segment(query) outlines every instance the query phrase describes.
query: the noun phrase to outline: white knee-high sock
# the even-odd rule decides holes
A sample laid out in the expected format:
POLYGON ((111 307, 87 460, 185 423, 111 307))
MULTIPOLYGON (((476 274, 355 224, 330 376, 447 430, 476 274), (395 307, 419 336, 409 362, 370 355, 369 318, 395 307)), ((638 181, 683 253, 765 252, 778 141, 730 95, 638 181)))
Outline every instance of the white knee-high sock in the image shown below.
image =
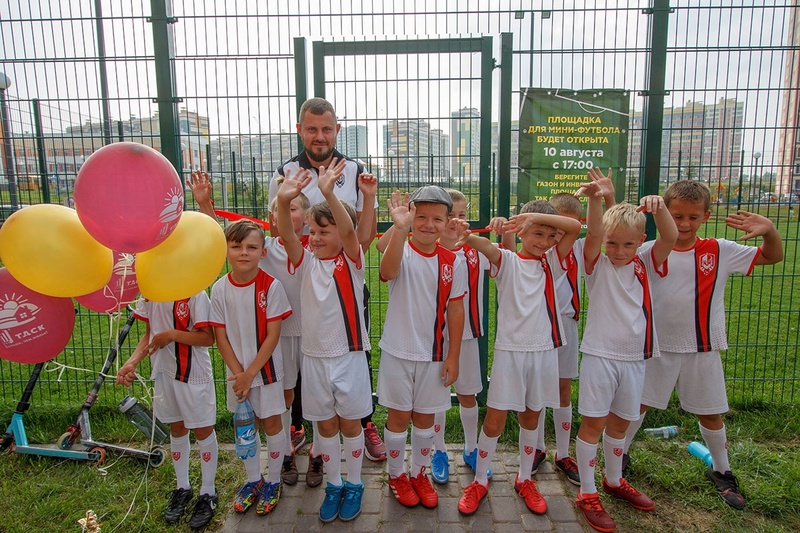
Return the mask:
POLYGON ((405 454, 407 435, 407 430, 400 432, 393 432, 384 427, 384 442, 386 447, 387 457, 387 471, 390 477, 394 478, 399 476, 405 472, 405 454))
POLYGON ((347 471, 347 481, 352 484, 357 485, 361 483, 361 473, 363 461, 364 449, 365 443, 363 429, 358 436, 350 438, 343 436, 343 446, 347 471))
MULTIPOLYGON (((433 444, 434 449, 438 451, 446 451, 446 445, 444 435, 445 435, 446 417, 446 412, 443 411, 434 415, 434 423, 433 427, 434 431, 433 444)), ((413 447, 413 440, 412 445, 413 447)))
POLYGON ((465 438, 465 448, 468 453, 475 449, 477 447, 478 435, 478 421, 479 415, 478 406, 476 405, 472 407, 460 407, 460 416, 465 438))
POLYGON ((597 444, 590 444, 585 442, 579 438, 576 438, 576 461, 578 466, 581 483, 580 493, 585 494, 592 494, 597 492, 594 475, 597 450, 597 444))
POLYGON ((248 482, 259 482, 262 478, 260 462, 262 444, 260 431, 256 431, 256 453, 254 457, 249 457, 243 460, 248 482))
POLYGON ((572 410, 572 405, 564 407, 560 407, 553 409, 554 426, 557 451, 556 455, 556 459, 563 459, 569 456, 569 446, 571 438, 572 410))
POLYGON ((434 435, 434 428, 419 428, 412 425, 411 438, 412 459, 410 473, 411 477, 416 477, 424 469, 429 466, 431 458, 434 435))
POLYGON ((339 432, 334 437, 323 437, 319 434, 315 435, 315 442, 317 446, 316 453, 322 457, 327 477, 327 481, 333 485, 342 486, 341 471, 341 446, 339 432))
POLYGON ((498 437, 489 437, 481 430, 478 440, 478 454, 476 462, 476 469, 475 480, 484 486, 488 484, 488 470, 497 448, 498 437))
POLYGON ((276 483, 280 483, 281 479, 280 474, 284 456, 287 454, 285 434, 282 429, 277 435, 267 435, 268 463, 267 481, 272 484, 276 483))
POLYGON ((616 487, 620 485, 622 476, 622 458, 625 439, 616 439, 609 436, 604 432, 603 435, 603 449, 605 465, 605 476, 609 486, 616 487))
POLYGON ((699 424, 701 434, 711 454, 713 463, 713 467, 715 471, 722 473, 730 470, 729 458, 728 454, 727 445, 726 429, 724 425, 720 430, 713 430, 705 428, 699 424))
POLYGON ((170 448, 177 484, 177 488, 182 489, 190 489, 189 474, 189 462, 190 444, 189 433, 180 437, 170 436, 170 448))
POLYGON ((198 440, 197 442, 201 460, 201 483, 200 494, 207 494, 213 496, 216 492, 215 485, 215 481, 218 459, 218 443, 216 433, 212 430, 211 434, 203 440, 198 440))
POLYGON ((636 434, 643 424, 645 418, 646 412, 641 414, 637 420, 631 421, 627 430, 626 435, 624 449, 624 453, 628 454, 630 446, 634 439, 636 434))
MULTIPOLYGON (((519 441, 518 439, 520 458, 520 464, 518 474, 520 482, 531 479, 531 472, 535 456, 538 429, 531 430, 520 427, 519 432, 519 441)), ((540 427, 543 420, 544 416, 540 416, 540 427)))

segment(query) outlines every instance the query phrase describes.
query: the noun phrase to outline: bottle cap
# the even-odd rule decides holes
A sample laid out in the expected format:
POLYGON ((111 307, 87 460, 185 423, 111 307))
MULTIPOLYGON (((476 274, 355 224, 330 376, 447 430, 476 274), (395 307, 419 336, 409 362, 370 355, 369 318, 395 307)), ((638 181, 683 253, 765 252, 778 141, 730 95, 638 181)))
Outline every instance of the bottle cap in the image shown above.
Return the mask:
POLYGON ((133 407, 137 403, 137 399, 130 396, 125 396, 119 404, 119 408, 122 413, 125 413, 133 407))

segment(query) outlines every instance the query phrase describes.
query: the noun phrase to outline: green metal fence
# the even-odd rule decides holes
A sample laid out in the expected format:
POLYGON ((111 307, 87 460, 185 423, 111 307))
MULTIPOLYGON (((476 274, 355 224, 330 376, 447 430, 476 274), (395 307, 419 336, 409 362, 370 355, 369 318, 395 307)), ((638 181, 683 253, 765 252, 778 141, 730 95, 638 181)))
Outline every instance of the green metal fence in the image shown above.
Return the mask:
MULTIPOLYGON (((470 198, 472 223, 479 226, 528 198, 528 186, 519 169, 519 104, 524 88, 627 89, 632 95, 627 163, 613 171, 624 177, 626 199, 661 191, 675 179, 703 179, 713 191, 717 204, 706 234, 736 239, 721 220, 741 206, 773 218, 785 239, 786 261, 729 282, 727 299, 730 346, 724 359, 730 394, 740 399, 797 403, 798 286, 795 280, 797 228, 796 193, 800 191, 800 151, 796 143, 800 54, 797 8, 789 1, 742 3, 706 0, 580 1, 513 0, 490 2, 445 0, 380 2, 232 2, 156 0, 124 3, 96 0, 92 2, 0 2, 3 67, 11 85, 1 91, 5 121, 3 171, 0 181, 0 221, 18 206, 48 202, 70 205, 75 178, 85 158, 102 145, 121 140, 141 142, 162 150, 184 177, 196 170, 210 172, 215 185, 215 206, 265 219, 268 181, 275 168, 299 150, 294 126, 300 101, 322 94, 335 104, 343 132, 337 145, 348 155, 360 158, 381 180, 380 229, 389 225, 383 198, 394 188, 410 189, 427 182, 460 188, 470 198)), ((36 403, 80 402, 112 343, 114 321, 78 306, 79 315, 74 338, 58 361, 89 372, 63 368, 41 378, 36 403)), ((29 367, 0 360, 0 405, 13 406, 27 378, 29 367)), ((373 267, 370 273, 374 345, 380 336, 386 296, 373 267)), ((101 389, 101 401, 117 401, 123 393, 110 386, 101 389)), ((142 331, 135 328, 121 353, 126 358, 142 331)), ((221 360, 215 357, 216 376, 224 376, 221 360)))

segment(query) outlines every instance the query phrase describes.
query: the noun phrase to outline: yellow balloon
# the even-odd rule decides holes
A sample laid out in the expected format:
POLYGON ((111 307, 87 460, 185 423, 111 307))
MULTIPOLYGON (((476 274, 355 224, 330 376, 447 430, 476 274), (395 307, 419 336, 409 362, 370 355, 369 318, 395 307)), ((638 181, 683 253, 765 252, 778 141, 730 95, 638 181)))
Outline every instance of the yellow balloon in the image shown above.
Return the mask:
POLYGON ((91 293, 104 287, 111 277, 113 264, 113 254, 111 250, 94 240, 82 225, 75 210, 60 205, 40 204, 24 208, 14 213, 5 221, 0 229, 0 258, 13 277, 31 290, 53 297, 75 297, 91 293))
POLYGON ((209 216, 196 212, 183 212, 177 226, 170 236, 157 246, 136 255, 136 276, 142 295, 149 300, 159 302, 179 300, 190 297, 205 289, 215 281, 225 263, 227 247, 225 236, 219 224, 209 216))

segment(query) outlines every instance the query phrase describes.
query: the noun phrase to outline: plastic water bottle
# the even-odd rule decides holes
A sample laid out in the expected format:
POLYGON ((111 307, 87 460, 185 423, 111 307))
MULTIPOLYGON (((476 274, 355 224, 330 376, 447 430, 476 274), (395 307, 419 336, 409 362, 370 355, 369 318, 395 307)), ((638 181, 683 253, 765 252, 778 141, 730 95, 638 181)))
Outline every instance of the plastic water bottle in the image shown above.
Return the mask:
POLYGON ((712 466, 713 462, 711 454, 707 447, 701 443, 696 441, 694 441, 688 444, 688 450, 690 454, 698 458, 704 462, 708 466, 712 466))
POLYGON ((127 396, 119 403, 119 409, 133 424, 139 430, 156 444, 162 444, 167 440, 169 433, 165 425, 156 418, 155 421, 151 411, 134 397, 127 396))
POLYGON ((658 439, 666 439, 671 438, 677 436, 681 432, 681 428, 673 425, 674 426, 668 426, 657 428, 647 428, 643 430, 645 434, 653 438, 658 439))
POLYGON ((248 400, 238 403, 238 405, 233 417, 235 434, 235 451, 237 456, 242 459, 256 456, 257 449, 255 419, 254 412, 248 400))

